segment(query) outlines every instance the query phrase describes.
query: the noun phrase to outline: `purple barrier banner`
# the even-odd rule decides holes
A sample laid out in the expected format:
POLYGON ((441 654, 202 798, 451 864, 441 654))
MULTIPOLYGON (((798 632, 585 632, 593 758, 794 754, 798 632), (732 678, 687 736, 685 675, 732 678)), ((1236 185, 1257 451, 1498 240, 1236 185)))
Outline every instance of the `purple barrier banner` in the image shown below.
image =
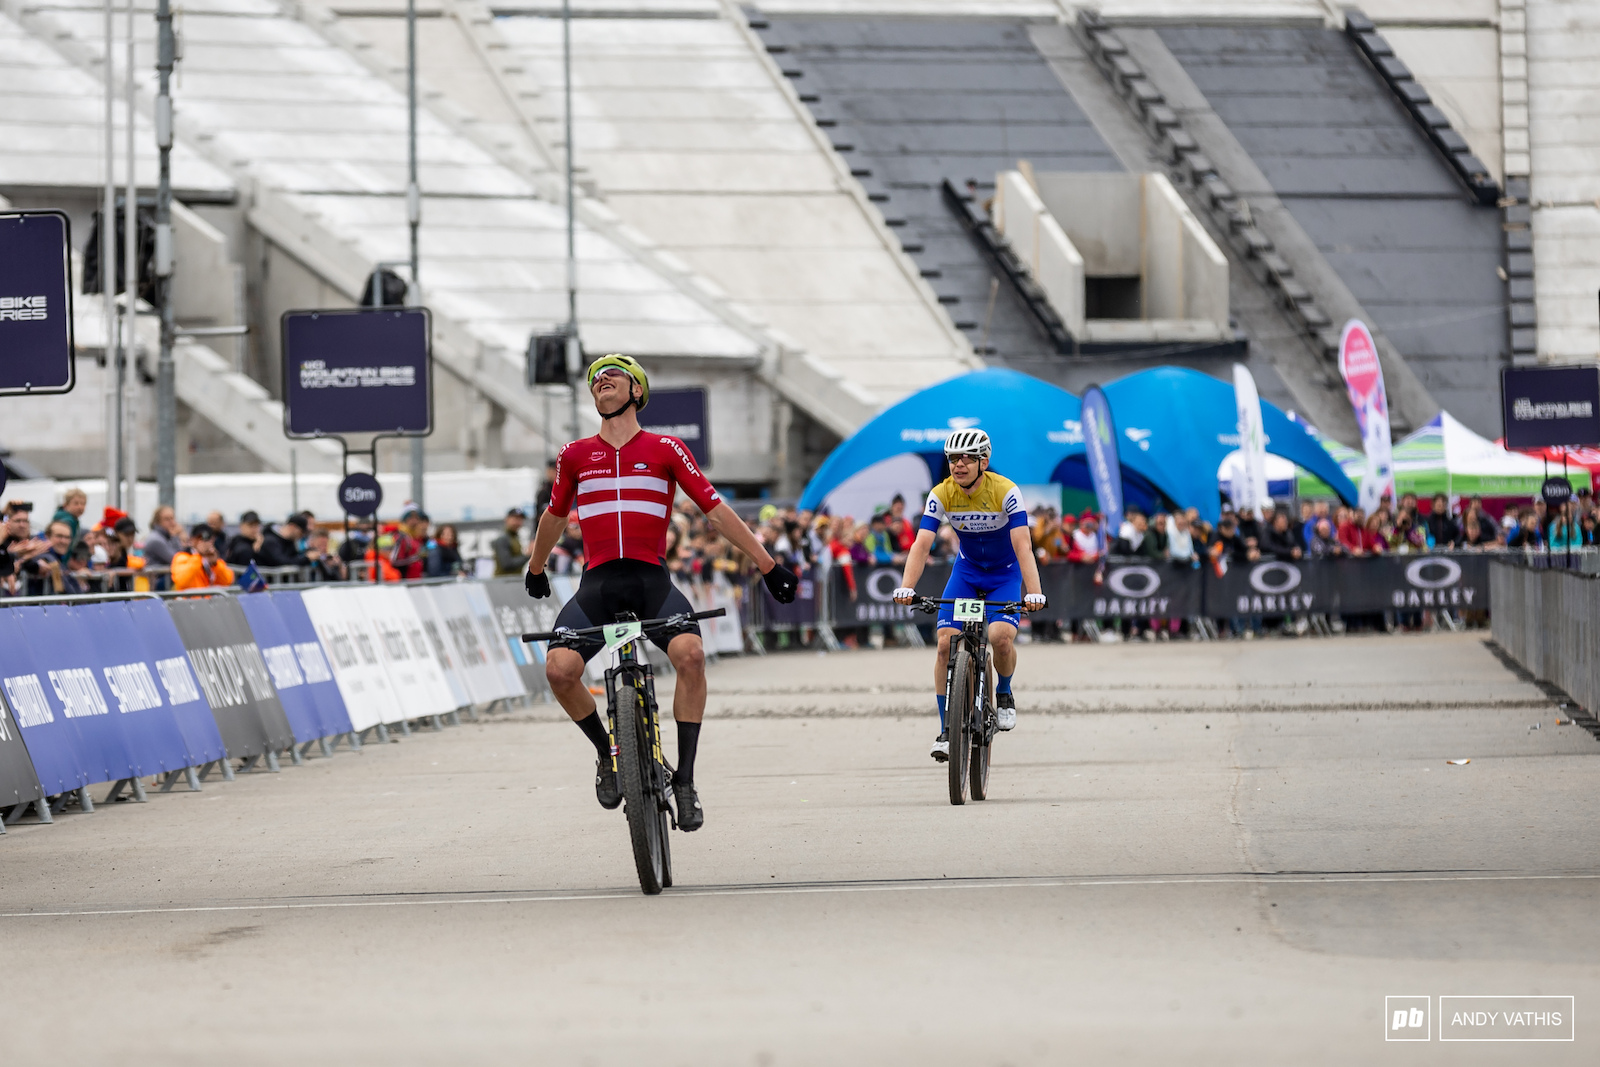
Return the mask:
POLYGON ((256 595, 270 597, 284 625, 294 652, 306 690, 315 704, 320 736, 333 736, 349 732, 353 729, 348 712, 317 634, 299 591, 289 590, 256 595))
POLYGON ((70 607, 66 610, 76 614, 88 641, 76 653, 74 661, 86 663, 98 676, 96 680, 104 690, 110 713, 120 726, 132 767, 141 775, 177 770, 204 761, 191 755, 184 735, 173 714, 169 694, 192 704, 198 697, 191 678, 177 673, 169 664, 163 678, 162 664, 152 661, 125 603, 113 602, 70 607))
POLYGON ((11 608, 9 612, 26 640, 35 670, 31 675, 35 698, 43 697, 43 708, 36 708, 31 716, 38 725, 23 721, 24 738, 31 741, 32 731, 47 725, 73 737, 78 781, 71 774, 52 771, 50 782, 36 759, 43 787, 54 793, 81 785, 123 779, 143 773, 132 758, 121 720, 99 677, 99 662, 90 658, 85 651, 94 645, 92 635, 80 620, 79 609, 62 606, 11 608))
POLYGON ((301 744, 324 736, 316 704, 309 692, 289 635, 277 607, 265 592, 240 596, 238 600, 278 695, 296 742, 301 744))
POLYGON ((101 779, 98 773, 91 780, 90 769, 92 762, 73 720, 61 715, 59 703, 53 703, 47 693, 51 683, 33 657, 23 626, 43 613, 43 608, 13 608, 0 611, 0 689, 13 720, 22 733, 40 785, 47 796, 64 793, 101 779))
POLYGON ((197 682, 181 639, 165 604, 153 598, 123 602, 137 634, 155 671, 184 742, 189 766, 197 766, 224 758, 226 754, 215 718, 197 682))
MULTIPOLYGON (((4 686, 0 684, 0 808, 29 803, 44 796, 15 713, 11 708, 4 686)), ((0 612, 0 646, 8 642, 14 646, 22 643, 8 617, 0 612)), ((7 673, 5 660, 0 657, 0 675, 7 673)))

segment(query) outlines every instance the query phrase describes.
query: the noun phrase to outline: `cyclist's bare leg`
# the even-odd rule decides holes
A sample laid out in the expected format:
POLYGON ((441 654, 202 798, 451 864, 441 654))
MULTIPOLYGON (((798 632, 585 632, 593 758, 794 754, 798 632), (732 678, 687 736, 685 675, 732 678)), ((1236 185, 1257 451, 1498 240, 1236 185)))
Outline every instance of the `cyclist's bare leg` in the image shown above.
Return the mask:
POLYGON ((958 628, 940 628, 937 633, 937 649, 935 666, 934 691, 936 696, 943 696, 946 692, 947 674, 950 651, 950 643, 953 636, 961 632, 958 628))
POLYGON ((583 676, 585 664, 580 654, 569 648, 549 648, 546 659, 546 677, 557 700, 574 722, 580 722, 596 712, 597 706, 583 676))
POLYGON ((998 674, 1008 676, 1014 674, 1017 662, 1017 654, 1015 643, 1017 628, 1009 623, 997 621, 989 624, 988 635, 993 665, 998 674))
POLYGON ((684 633, 673 638, 668 645, 667 654, 676 672, 676 682, 673 709, 673 720, 682 723, 700 723, 703 719, 707 695, 703 643, 700 635, 684 633))

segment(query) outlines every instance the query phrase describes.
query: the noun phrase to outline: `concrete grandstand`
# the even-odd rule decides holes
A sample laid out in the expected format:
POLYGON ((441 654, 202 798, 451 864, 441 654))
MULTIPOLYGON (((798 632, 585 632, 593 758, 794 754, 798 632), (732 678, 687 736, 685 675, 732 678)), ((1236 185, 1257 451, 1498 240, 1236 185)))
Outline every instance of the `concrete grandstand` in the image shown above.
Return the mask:
MULTIPOLYGON (((1163 362, 1226 376, 1233 361, 1249 364, 1265 396, 1351 444, 1357 437, 1328 344, 1345 318, 1362 317, 1379 339, 1399 431, 1419 426, 1444 407, 1481 435, 1498 436, 1498 369, 1512 362, 1594 360, 1600 236, 1600 14, 1570 0, 1370 0, 1357 11, 1316 0, 1110 0, 1096 7, 1033 0, 778 0, 746 8, 725 0, 584 0, 573 7, 580 327, 589 352, 623 350, 647 360, 658 383, 709 387, 715 479, 739 491, 792 495, 836 440, 909 392, 987 363, 1017 367, 1073 390, 1163 362), (1127 325, 1154 318, 1150 262, 1097 269, 1086 245, 1088 325, 1063 341, 1060 314, 988 216, 998 174, 1160 174, 1227 266, 1227 335, 1196 341, 1127 325)), ((404 3, 399 0, 204 0, 183 10, 176 157, 179 323, 251 326, 247 339, 180 346, 181 470, 284 470, 290 461, 280 427, 277 319, 289 308, 354 305, 375 263, 404 258, 404 3)), ((437 430, 427 444, 430 470, 533 464, 567 433, 564 402, 551 407, 522 383, 525 345, 564 319, 560 4, 421 0, 421 292, 436 316, 437 430)), ((80 248, 103 181, 101 7, 86 0, 0 1, 0 195, 16 207, 68 210, 80 248)), ((97 298, 80 298, 80 389, 66 398, 0 401, 0 448, 53 476, 94 475, 103 452, 97 298)), ((154 79, 151 19, 140 19, 137 108, 148 120, 154 79)), ((332 470, 337 452, 300 447, 302 469, 332 470)), ((151 186, 154 138, 141 135, 139 185, 151 186)))

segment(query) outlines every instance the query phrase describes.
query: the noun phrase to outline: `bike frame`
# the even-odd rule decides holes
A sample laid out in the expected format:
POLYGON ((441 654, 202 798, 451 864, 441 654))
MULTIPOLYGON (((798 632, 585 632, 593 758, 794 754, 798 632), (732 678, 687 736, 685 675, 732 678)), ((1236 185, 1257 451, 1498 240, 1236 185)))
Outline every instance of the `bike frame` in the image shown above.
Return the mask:
POLYGON ((983 726, 983 744, 990 745, 996 731, 989 674, 987 628, 990 622, 987 616, 982 621, 974 620, 963 623, 961 632, 952 635, 946 669, 946 694, 953 694, 955 682, 954 676, 958 643, 967 645, 973 656, 979 679, 976 689, 974 710, 983 726))
MULTIPOLYGON (((658 801, 670 814, 674 829, 678 827, 675 809, 672 805, 669 786, 675 769, 666 759, 663 752, 657 699, 655 695, 653 666, 640 653, 640 647, 646 636, 642 633, 618 649, 619 664, 607 669, 604 676, 607 699, 607 719, 612 745, 613 759, 617 754, 617 698, 620 682, 640 693, 646 716, 648 737, 652 756, 652 789, 658 801)), ((618 621, 634 621, 620 617, 618 621)))

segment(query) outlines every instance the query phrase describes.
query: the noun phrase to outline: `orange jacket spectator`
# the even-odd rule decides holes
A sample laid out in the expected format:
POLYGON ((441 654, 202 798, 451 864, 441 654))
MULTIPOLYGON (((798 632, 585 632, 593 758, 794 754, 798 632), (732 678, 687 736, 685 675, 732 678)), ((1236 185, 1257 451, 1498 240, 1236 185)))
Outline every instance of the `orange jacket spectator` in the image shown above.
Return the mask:
POLYGON ((209 560, 192 552, 180 552, 174 556, 171 566, 171 577, 174 590, 182 590, 234 584, 235 576, 231 568, 213 554, 209 560))
POLYGON ((218 534, 205 523, 194 527, 191 533, 191 549, 175 553, 171 565, 171 577, 173 588, 179 590, 194 589, 233 584, 235 577, 234 572, 218 557, 215 544, 218 534))

